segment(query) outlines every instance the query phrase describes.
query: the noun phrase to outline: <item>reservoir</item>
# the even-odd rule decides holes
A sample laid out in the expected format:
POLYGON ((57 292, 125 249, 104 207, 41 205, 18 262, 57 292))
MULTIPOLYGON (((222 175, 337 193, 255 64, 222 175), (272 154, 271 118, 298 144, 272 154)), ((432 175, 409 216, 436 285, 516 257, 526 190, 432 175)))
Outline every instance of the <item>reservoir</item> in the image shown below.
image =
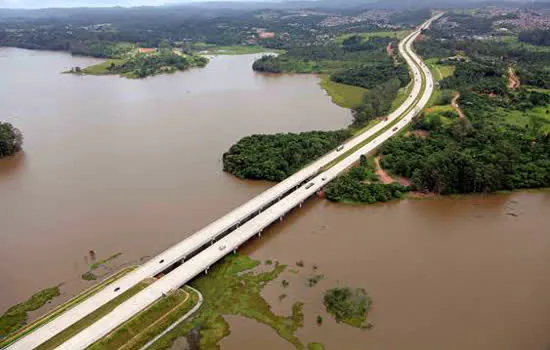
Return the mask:
MULTIPOLYGON (((122 252, 115 264, 137 263, 169 247, 269 187, 270 183, 242 181, 222 172, 221 154, 242 137, 256 133, 292 132, 339 129, 351 123, 351 112, 334 105, 318 85, 317 77, 301 75, 271 76, 256 74, 250 69, 256 55, 216 57, 206 68, 140 80, 59 74, 68 68, 90 64, 98 60, 59 53, 0 48, 0 120, 7 120, 23 131, 25 138, 24 153, 0 162, 0 312, 43 288, 63 283, 64 299, 91 285, 79 277, 87 270, 90 249, 101 259, 122 252)), ((403 201, 371 206, 338 206, 315 197, 241 250, 262 262, 270 258, 290 266, 275 282, 268 285, 263 294, 277 314, 289 314, 293 301, 304 301, 305 327, 297 332, 302 342, 321 342, 331 349, 548 349, 550 341, 550 192, 541 191, 488 196, 403 201), (366 331, 335 323, 325 311, 322 302, 323 291, 336 285, 366 288, 375 303, 369 317, 375 328, 366 331), (306 286, 306 279, 313 274, 323 274, 325 278, 315 287, 306 286), (324 317, 323 326, 316 326, 316 315, 324 317), (281 279, 288 279, 290 286, 283 290, 281 279), (282 292, 289 296, 279 302, 282 292), (302 259, 305 267, 295 266, 302 259)), ((224 349, 242 349, 244 345, 273 344, 273 350, 287 345, 271 328, 240 317, 227 317, 234 332, 221 343, 224 349)))

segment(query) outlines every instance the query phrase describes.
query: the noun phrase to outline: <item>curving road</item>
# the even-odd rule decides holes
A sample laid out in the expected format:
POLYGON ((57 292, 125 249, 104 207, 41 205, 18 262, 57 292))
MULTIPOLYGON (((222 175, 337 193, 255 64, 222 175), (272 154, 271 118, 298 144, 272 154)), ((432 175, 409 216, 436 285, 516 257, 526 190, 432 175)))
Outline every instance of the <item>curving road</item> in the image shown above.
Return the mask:
POLYGON ((237 248, 321 189, 327 183, 356 162, 361 155, 371 151, 407 125, 412 119, 427 103, 433 91, 433 79, 430 71, 412 49, 412 44, 422 29, 428 27, 439 15, 428 21, 404 39, 399 45, 399 51, 407 62, 414 76, 412 92, 405 102, 384 121, 347 142, 340 148, 329 153, 280 183, 276 185, 162 253, 108 287, 8 347, 8 349, 33 349, 89 314, 146 278, 154 276, 173 264, 194 254, 190 259, 136 295, 120 305, 109 314, 64 343, 57 349, 84 349, 111 331, 160 298, 167 292, 183 285, 230 252, 237 248), (227 237, 217 239, 231 230, 227 237), (197 254, 201 248, 205 248, 197 254))

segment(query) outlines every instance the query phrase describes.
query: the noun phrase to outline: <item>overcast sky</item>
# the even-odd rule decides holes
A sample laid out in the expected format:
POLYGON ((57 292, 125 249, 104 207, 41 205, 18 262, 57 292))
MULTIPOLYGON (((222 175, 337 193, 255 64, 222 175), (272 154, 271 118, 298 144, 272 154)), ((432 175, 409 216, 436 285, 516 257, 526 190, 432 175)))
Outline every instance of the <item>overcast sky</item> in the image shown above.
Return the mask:
MULTIPOLYGON (((58 7, 76 7, 89 6, 94 7, 117 6, 133 6, 156 5, 196 2, 205 1, 210 1, 208 0, 0 0, 0 8, 35 8, 58 7)), ((238 1, 253 1, 251 0, 235 0, 238 1)))

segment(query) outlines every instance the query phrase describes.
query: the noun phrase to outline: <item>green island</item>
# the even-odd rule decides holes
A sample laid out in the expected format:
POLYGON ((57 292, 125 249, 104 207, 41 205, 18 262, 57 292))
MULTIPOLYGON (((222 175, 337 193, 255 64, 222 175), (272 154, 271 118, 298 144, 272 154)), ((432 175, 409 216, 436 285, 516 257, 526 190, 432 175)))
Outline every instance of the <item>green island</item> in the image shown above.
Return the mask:
POLYGON ((337 322, 343 322, 357 328, 369 328, 373 326, 367 321, 367 315, 369 310, 372 305, 372 301, 370 297, 364 289, 358 288, 354 290, 348 287, 344 288, 333 288, 326 291, 324 295, 323 301, 326 308, 327 312, 333 316, 337 322))
POLYGON ((172 73, 189 69, 195 67, 204 67, 209 62, 206 57, 191 53, 187 54, 175 49, 142 49, 136 48, 124 54, 122 58, 112 58, 104 62, 84 68, 78 67, 72 68, 69 73, 77 74, 98 75, 107 75, 111 74, 120 75, 127 78, 143 78, 164 73, 172 73))
POLYGON ((0 122, 0 159, 6 157, 11 156, 18 152, 22 149, 23 140, 23 136, 21 132, 10 123, 6 122, 0 122))

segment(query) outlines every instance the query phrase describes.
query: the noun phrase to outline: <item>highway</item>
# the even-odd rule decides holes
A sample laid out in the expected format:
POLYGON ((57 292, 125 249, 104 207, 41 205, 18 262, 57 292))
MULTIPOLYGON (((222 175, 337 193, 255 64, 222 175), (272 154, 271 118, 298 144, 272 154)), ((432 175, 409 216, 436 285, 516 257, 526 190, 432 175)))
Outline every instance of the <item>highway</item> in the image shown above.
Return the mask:
MULTIPOLYGON (((401 106, 383 121, 367 131, 345 143, 343 149, 330 152, 303 169, 207 226, 193 235, 158 255, 137 269, 45 325, 9 346, 8 349, 33 349, 146 278, 154 276, 176 263, 185 259, 184 263, 136 295, 120 305, 112 312, 64 343, 59 349, 84 349, 150 305, 167 292, 183 285, 254 236, 320 190, 327 183, 358 160, 359 156, 371 151, 407 125, 418 111, 426 105, 433 90, 433 80, 430 71, 412 51, 412 44, 420 31, 420 27, 400 43, 399 50, 409 65, 414 77, 412 93, 401 106), (331 167, 327 166, 346 153, 345 158, 331 167), (321 172, 325 166, 328 170, 321 172)), ((421 28, 428 27, 433 19, 423 24, 421 28)))

